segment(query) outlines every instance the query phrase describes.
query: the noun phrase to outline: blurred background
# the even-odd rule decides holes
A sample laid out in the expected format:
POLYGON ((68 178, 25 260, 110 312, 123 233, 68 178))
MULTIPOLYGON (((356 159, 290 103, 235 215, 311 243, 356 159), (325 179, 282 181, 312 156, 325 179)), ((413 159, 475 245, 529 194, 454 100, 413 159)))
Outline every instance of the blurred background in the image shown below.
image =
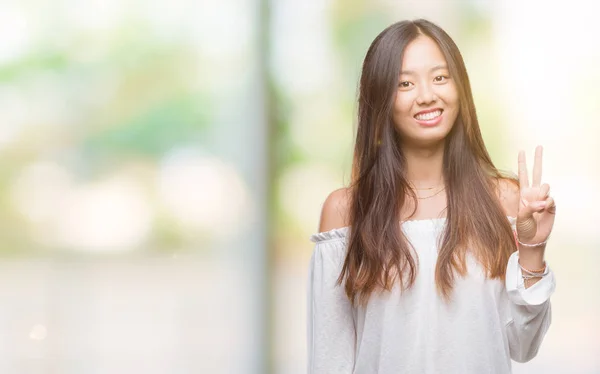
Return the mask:
POLYGON ((306 275, 313 244, 307 238, 317 231, 321 205, 329 193, 350 181, 358 77, 362 60, 372 39, 388 25, 399 20, 424 17, 442 26, 454 39, 465 57, 485 141, 498 168, 516 172, 518 149, 526 149, 530 161, 536 144, 544 144, 544 180, 550 184, 558 206, 557 222, 545 256, 557 277, 557 290, 552 299, 553 322, 538 356, 528 364, 514 364, 514 373, 600 373, 600 232, 600 156, 599 137, 600 29, 593 1, 412 1, 180 0, 160 1, 117 0, 1 0, 0 13, 0 373, 270 373, 293 374, 306 372, 306 275))

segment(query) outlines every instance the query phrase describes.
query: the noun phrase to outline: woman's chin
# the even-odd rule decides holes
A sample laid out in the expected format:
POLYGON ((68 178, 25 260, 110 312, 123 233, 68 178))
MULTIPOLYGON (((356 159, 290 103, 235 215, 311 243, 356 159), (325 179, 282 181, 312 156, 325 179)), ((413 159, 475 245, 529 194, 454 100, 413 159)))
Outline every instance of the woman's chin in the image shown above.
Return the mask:
POLYGON ((403 146, 408 146, 414 148, 437 148, 443 146, 445 138, 444 136, 437 137, 430 136, 426 137, 417 137, 408 139, 404 142, 403 146))

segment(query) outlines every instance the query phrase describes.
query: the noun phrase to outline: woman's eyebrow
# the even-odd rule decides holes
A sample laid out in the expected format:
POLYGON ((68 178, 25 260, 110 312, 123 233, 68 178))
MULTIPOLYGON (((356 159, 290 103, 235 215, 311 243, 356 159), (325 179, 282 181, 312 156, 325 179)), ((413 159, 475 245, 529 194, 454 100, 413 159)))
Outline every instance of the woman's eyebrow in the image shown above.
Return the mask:
MULTIPOLYGON (((436 70, 448 69, 447 66, 448 65, 436 65, 430 69, 430 72, 432 72, 436 70)), ((402 75, 414 75, 415 73, 414 71, 410 70, 403 70, 399 73, 402 75)))

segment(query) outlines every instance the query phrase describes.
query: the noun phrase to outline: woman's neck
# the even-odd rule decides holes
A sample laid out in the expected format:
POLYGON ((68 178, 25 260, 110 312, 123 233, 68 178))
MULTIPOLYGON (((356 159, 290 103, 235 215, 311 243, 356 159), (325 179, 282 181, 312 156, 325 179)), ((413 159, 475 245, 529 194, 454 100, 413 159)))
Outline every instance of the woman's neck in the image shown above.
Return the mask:
POLYGON ((407 176, 409 181, 417 188, 429 188, 443 185, 443 164, 444 150, 443 145, 435 148, 404 148, 404 153, 407 163, 407 176))

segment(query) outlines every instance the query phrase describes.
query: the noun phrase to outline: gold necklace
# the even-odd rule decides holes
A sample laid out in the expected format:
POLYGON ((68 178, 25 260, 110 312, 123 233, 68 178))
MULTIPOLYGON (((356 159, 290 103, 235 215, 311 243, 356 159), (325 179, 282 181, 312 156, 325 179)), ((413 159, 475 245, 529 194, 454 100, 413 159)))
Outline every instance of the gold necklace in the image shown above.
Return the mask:
POLYGON ((429 196, 423 197, 421 197, 417 196, 418 199, 427 199, 435 196, 442 192, 444 189, 445 191, 445 185, 444 187, 434 194, 429 196))
POLYGON ((415 191, 416 190, 431 190, 439 187, 441 185, 439 184, 436 186, 425 188, 416 188, 416 186, 411 182, 409 182, 409 183, 415 191))
POLYGON ((437 186, 426 188, 413 188, 416 190, 431 190, 436 188, 440 186, 439 185, 437 186))

